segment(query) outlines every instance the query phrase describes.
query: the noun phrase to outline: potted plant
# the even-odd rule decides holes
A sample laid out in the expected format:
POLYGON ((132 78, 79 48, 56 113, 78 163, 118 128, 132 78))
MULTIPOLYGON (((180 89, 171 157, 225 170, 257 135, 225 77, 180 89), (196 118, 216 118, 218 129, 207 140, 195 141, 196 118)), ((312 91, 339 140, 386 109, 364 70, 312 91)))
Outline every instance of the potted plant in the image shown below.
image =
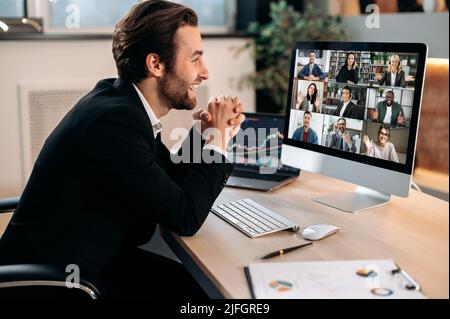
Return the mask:
POLYGON ((283 112, 287 104, 291 51, 293 44, 298 41, 341 40, 346 39, 346 33, 342 26, 340 17, 323 16, 310 3, 302 14, 294 10, 285 0, 270 4, 270 16, 271 20, 268 24, 260 25, 255 22, 249 25, 248 31, 255 35, 254 41, 245 46, 253 50, 257 66, 256 73, 245 77, 244 81, 252 83, 261 97, 258 102, 258 110, 272 113, 283 112), (265 108, 260 106, 266 102, 265 108))
POLYGON ((334 97, 337 98, 338 98, 339 87, 336 85, 334 87, 334 97))
POLYGON ((381 64, 386 65, 389 63, 388 58, 388 57, 387 53, 383 53, 383 63, 381 64))
POLYGON ((382 97, 384 92, 384 88, 378 88, 379 96, 380 97, 382 97))
POLYGON ((377 54, 375 53, 373 53, 372 56, 372 61, 373 65, 378 65, 378 62, 379 58, 377 54))

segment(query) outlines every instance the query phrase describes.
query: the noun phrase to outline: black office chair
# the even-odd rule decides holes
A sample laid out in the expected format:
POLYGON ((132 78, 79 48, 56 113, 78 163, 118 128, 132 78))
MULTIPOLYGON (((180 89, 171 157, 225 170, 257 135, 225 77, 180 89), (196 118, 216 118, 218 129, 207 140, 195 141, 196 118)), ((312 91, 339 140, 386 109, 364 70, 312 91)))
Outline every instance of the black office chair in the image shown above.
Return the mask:
MULTIPOLYGON (((0 265, 0 300, 11 299, 9 300, 26 299, 67 299, 74 300, 91 299, 98 299, 101 295, 97 285, 85 278, 80 278, 80 283, 73 288, 69 289, 66 281, 69 274, 64 271, 66 270, 53 265, 41 264, 11 264, 9 265, 0 265)), ((19 201, 19 197, 0 199, 0 214, 14 211, 19 201)))

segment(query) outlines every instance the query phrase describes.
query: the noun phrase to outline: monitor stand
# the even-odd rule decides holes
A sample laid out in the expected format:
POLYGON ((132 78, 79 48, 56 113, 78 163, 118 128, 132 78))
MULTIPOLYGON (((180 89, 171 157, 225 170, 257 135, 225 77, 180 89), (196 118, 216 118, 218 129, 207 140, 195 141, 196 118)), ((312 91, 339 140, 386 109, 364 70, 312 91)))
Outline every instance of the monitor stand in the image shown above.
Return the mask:
POLYGON ((359 186, 352 192, 340 193, 332 195, 325 196, 314 198, 312 200, 337 209, 347 212, 352 213, 357 213, 369 209, 384 205, 390 201, 391 195, 363 187, 359 186))

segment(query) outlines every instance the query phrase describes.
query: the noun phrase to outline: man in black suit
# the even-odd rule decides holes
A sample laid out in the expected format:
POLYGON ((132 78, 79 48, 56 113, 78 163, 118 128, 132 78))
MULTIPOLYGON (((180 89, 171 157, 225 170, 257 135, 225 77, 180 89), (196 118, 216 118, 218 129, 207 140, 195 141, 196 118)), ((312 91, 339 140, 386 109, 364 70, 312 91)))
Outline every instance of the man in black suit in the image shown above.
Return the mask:
POLYGON ((349 86, 345 86, 342 90, 342 101, 338 103, 338 108, 334 111, 333 115, 341 117, 357 119, 362 120, 364 117, 364 113, 362 108, 356 105, 351 101, 351 97, 352 95, 351 90, 349 86))
POLYGON ((181 5, 159 0, 150 0, 138 4, 117 25, 113 37, 113 52, 120 78, 101 80, 92 91, 82 98, 64 118, 47 139, 36 162, 17 209, 0 242, 0 263, 47 263, 64 267, 71 264, 78 265, 81 276, 92 278, 103 285, 104 296, 111 298, 174 298, 206 296, 181 264, 137 248, 151 239, 157 224, 182 235, 191 236, 197 232, 206 218, 213 203, 223 188, 232 169, 232 164, 227 161, 226 147, 244 119, 242 105, 237 98, 223 97, 213 98, 208 105, 208 110, 195 113, 200 124, 198 130, 193 127, 181 150, 190 152, 190 163, 175 164, 173 156, 161 142, 160 134, 161 126, 159 119, 173 109, 193 109, 196 105, 196 87, 208 77, 208 71, 203 61, 201 40, 195 12, 181 5), (216 134, 199 143, 201 148, 195 149, 194 138, 200 138, 205 129, 215 130, 216 134))

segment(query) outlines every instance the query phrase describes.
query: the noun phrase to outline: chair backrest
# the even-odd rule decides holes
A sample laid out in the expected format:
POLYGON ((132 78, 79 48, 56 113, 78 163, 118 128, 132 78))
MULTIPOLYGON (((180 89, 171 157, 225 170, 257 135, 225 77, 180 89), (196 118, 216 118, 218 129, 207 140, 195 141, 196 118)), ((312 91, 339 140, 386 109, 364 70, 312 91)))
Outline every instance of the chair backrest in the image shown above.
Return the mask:
POLYGON ((8 198, 4 198, 0 199, 0 213, 9 212, 10 212, 14 211, 18 204, 19 200, 20 197, 12 197, 8 198))
MULTIPOLYGON (((91 299, 98 299, 100 296, 99 283, 95 284, 85 278, 80 278, 78 283, 67 282, 68 275, 65 270, 53 265, 39 264, 8 264, 6 265, 0 265, 0 300, 43 299, 49 300, 58 299, 76 300, 91 299)), ((19 201, 19 196, 12 198, 5 198, 0 200, 0 213, 10 212, 14 211, 17 206, 19 201)), ((0 241, 2 234, 0 232, 0 241)))
POLYGON ((6 265, 0 266, 0 300, 41 299, 64 299, 71 300, 98 299, 100 295, 99 289, 91 282, 80 278, 80 282, 76 284, 67 282, 67 278, 68 274, 58 267, 50 265, 36 264, 18 264, 14 265, 6 265))

